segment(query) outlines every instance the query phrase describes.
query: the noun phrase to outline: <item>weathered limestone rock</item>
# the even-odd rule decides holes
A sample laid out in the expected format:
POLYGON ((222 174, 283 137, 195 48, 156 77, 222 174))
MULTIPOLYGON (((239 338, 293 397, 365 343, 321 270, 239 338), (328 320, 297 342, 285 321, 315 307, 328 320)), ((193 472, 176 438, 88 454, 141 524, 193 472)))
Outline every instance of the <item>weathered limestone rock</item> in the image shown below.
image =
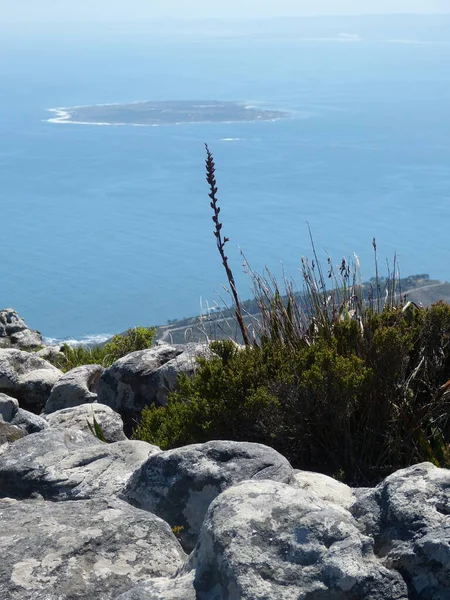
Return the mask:
POLYGON ((207 443, 187 446, 153 455, 137 470, 129 481, 121 497, 136 506, 154 513, 164 519, 172 526, 183 527, 179 537, 183 546, 188 552, 194 547, 209 504, 224 490, 240 481, 254 479, 270 479, 286 483, 294 482, 293 470, 288 461, 272 448, 260 444, 224 441, 212 441, 207 443))
POLYGON ((49 414, 59 410, 97 401, 97 386, 100 378, 104 371, 103 367, 99 365, 84 365, 70 370, 61 377, 54 386, 46 403, 43 412, 49 414))
POLYGON ((0 497, 27 498, 38 492, 45 499, 58 500, 85 499, 101 496, 110 498, 118 495, 126 484, 129 478, 146 460, 148 456, 161 450, 144 442, 127 440, 110 444, 105 444, 92 435, 77 430, 69 431, 50 428, 43 431, 26 437, 14 443, 0 457, 0 497))
POLYGON ((385 566, 400 571, 408 584, 410 598, 425 600, 449 600, 450 596, 450 470, 437 468, 430 463, 423 463, 393 473, 375 488, 357 500, 351 509, 363 532, 375 539, 375 552, 385 566))
POLYGON ((111 600, 148 577, 167 577, 174 573, 183 563, 185 556, 175 537, 166 523, 154 515, 137 509, 119 500, 103 499, 72 501, 60 503, 31 500, 19 502, 10 499, 0 500, 0 597, 5 600, 111 600))
POLYGON ((206 345, 196 344, 185 346, 171 346, 165 343, 161 343, 152 348, 131 353, 117 361, 101 376, 98 387, 98 402, 106 404, 122 415, 126 424, 132 421, 142 410, 145 406, 166 404, 168 393, 176 388, 177 374, 183 371, 190 373, 194 371, 196 363, 196 357, 210 353, 209 349, 206 345))
POLYGON ((0 391, 16 398, 19 402, 21 407, 38 413, 45 404, 54 385, 62 375, 61 371, 34 354, 14 349, 0 349, 0 391))
POLYGON ((0 310, 0 347, 16 347, 22 349, 33 349, 44 345, 42 337, 39 331, 30 330, 22 318, 18 315, 16 311, 10 308, 0 310))
POLYGON ((94 418, 100 426, 105 439, 109 442, 115 442, 127 439, 123 431, 123 422, 119 414, 114 412, 109 406, 96 403, 86 404, 53 412, 45 417, 47 424, 54 428, 69 430, 76 429, 91 433, 88 423, 93 427, 94 418))
POLYGON ((295 479, 299 487, 315 495, 325 502, 334 504, 342 507, 348 510, 356 499, 352 489, 348 486, 332 478, 322 474, 307 471, 295 470, 295 479))

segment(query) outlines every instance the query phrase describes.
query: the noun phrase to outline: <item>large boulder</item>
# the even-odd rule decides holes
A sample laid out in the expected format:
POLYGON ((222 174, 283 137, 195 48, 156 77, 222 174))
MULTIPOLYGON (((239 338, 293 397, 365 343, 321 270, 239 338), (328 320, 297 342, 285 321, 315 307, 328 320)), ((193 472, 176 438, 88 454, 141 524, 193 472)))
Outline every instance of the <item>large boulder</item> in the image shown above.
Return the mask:
POLYGON ((188 552, 193 549, 209 505, 221 492, 240 481, 254 479, 271 479, 285 483, 295 482, 292 468, 288 461, 274 449, 260 444, 228 441, 212 441, 207 443, 187 446, 153 455, 137 470, 129 481, 121 497, 138 507, 155 513, 174 527, 181 527, 180 538, 183 546, 188 552))
POLYGON ((111 600, 141 581, 150 577, 167 577, 174 573, 184 563, 185 555, 167 524, 156 516, 137 509, 119 500, 105 499, 74 501, 59 503, 31 500, 19 502, 10 499, 0 500, 0 598, 7 600, 111 600))
POLYGON ((17 399, 21 407, 36 413, 40 412, 47 400, 53 387, 62 375, 61 371, 46 361, 38 357, 33 353, 26 352, 15 349, 0 349, 0 391, 17 399))
POLYGON ((15 347, 21 349, 34 349, 45 345, 39 331, 30 330, 24 321, 15 310, 8 308, 0 311, 0 347, 15 347))
POLYGON ((199 344, 194 344, 186 346, 172 346, 164 343, 160 343, 154 347, 146 350, 133 352, 118 360, 102 374, 98 386, 98 402, 104 403, 123 416, 127 425, 133 421, 140 413, 144 407, 152 405, 166 405, 168 393, 176 388, 178 373, 182 372, 193 373, 196 366, 196 357, 209 355, 210 351, 207 345, 199 344))
POLYGON ((450 470, 440 469, 428 462, 394 472, 375 488, 360 497, 351 509, 361 528, 362 532, 373 537, 375 541, 375 552, 385 566, 400 571, 408 584, 410 598, 425 600, 449 600, 450 596, 450 470))
POLYGON ((94 419, 100 426, 103 435, 107 442, 114 442, 126 439, 123 429, 123 422, 119 414, 114 412, 111 408, 105 405, 96 403, 91 403, 56 411, 45 417, 46 424, 54 428, 69 430, 78 429, 90 433, 92 428, 94 428, 94 419))
POLYGON ((70 370, 61 377, 54 386, 46 403, 43 412, 49 414, 62 409, 78 406, 83 404, 95 402, 97 399, 97 386, 100 378, 104 371, 103 366, 95 365, 83 365, 70 370))
POLYGON ((185 565, 174 578, 162 580, 153 578, 120 596, 117 600, 223 600, 408 600, 407 585, 398 573, 383 566, 374 555, 372 539, 361 533, 349 512, 335 505, 331 506, 306 490, 274 481, 244 481, 226 490, 213 501, 207 512, 196 547, 185 565), (171 593, 168 597, 163 590, 166 583, 171 593))
POLYGON ((113 497, 120 493, 131 475, 147 460, 148 456, 161 450, 145 442, 128 440, 109 444, 102 442, 92 435, 78 430, 54 429, 50 428, 19 440, 10 446, 0 457, 0 497, 10 497, 18 499, 28 498, 37 493, 46 499, 59 501, 77 499, 86 499, 98 496, 113 497))

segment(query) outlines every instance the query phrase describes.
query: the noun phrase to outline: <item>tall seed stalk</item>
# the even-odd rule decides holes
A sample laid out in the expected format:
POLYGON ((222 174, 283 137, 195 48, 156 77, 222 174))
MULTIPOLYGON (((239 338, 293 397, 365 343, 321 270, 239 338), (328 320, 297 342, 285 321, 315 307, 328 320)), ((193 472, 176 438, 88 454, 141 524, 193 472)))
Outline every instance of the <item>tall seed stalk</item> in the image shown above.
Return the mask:
POLYGON ((217 183, 215 177, 215 165, 212 153, 210 151, 207 144, 205 144, 207 157, 206 162, 206 177, 210 190, 209 197, 211 200, 210 205, 214 213, 212 219, 215 225, 214 233, 218 250, 228 279, 235 307, 235 314, 245 345, 250 347, 250 340, 247 327, 244 320, 233 274, 228 262, 228 258, 225 254, 224 247, 229 240, 226 236, 222 237, 222 224, 219 219, 220 209, 218 205, 217 190, 218 192, 217 183))

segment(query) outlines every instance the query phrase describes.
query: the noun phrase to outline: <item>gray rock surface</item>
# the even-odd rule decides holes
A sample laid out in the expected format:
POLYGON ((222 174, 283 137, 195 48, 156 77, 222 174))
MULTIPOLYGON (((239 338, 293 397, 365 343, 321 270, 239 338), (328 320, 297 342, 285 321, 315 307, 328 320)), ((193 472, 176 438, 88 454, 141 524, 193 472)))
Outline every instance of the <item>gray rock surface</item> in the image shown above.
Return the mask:
POLYGON ((140 413, 145 406, 166 404, 168 393, 176 388, 178 373, 182 372, 193 373, 196 366, 196 357, 210 354, 209 348, 202 344, 192 344, 185 346, 171 346, 165 343, 160 343, 150 349, 134 352, 120 359, 107 369, 100 379, 98 387, 98 401, 109 406, 122 415, 127 423, 140 413))
POLYGON ((399 570, 408 583, 410 598, 424 600, 450 600, 450 470, 440 469, 429 463, 423 463, 393 473, 375 488, 359 498, 350 510, 360 525, 362 532, 373 537, 375 541, 375 552, 385 566, 399 570))
POLYGON ((98 401, 107 405, 117 412, 134 414, 140 412, 144 406, 148 406, 157 402, 158 391, 162 381, 157 371, 163 365, 181 354, 181 349, 165 344, 161 344, 147 350, 133 352, 118 360, 106 370, 100 379, 98 386, 98 401))
POLYGON ((153 512, 165 520, 172 526, 184 527, 179 536, 183 547, 188 551, 192 550, 197 540, 200 529, 209 504, 224 490, 240 481, 254 479, 270 479, 286 483, 294 483, 293 469, 286 459, 273 449, 263 445, 251 443, 223 441, 213 441, 207 443, 187 446, 153 455, 137 470, 129 481, 121 497, 137 507, 153 512))
POLYGON ((398 574, 380 565, 374 556, 372 540, 359 532, 350 513, 329 506, 315 495, 278 482, 266 481, 252 481, 239 484, 227 490, 214 501, 207 513, 196 550, 190 561, 195 570, 195 589, 199 598, 224 598, 246 600, 276 599, 285 600, 313 599, 346 600, 404 600, 408 598, 405 584, 398 574))
POLYGON ((0 599, 9 600, 111 600, 148 577, 168 577, 183 564, 185 556, 169 526, 156 516, 137 509, 119 500, 99 499, 58 503, 35 500, 18 502, 9 499, 0 501, 0 599))
POLYGON ((47 422, 42 418, 30 412, 20 408, 18 400, 4 394, 0 393, 0 416, 4 421, 21 428, 26 434, 35 433, 41 431, 49 426, 47 422))
POLYGON ((334 479, 323 474, 306 471, 295 470, 295 479, 299 487, 309 492, 314 494, 321 499, 325 501, 342 507, 348 510, 353 503, 355 502, 356 498, 352 489, 348 486, 334 479))
POLYGON ((100 378, 104 371, 103 367, 99 365, 84 365, 70 370, 61 377, 54 386, 46 403, 43 412, 49 414, 59 410, 97 401, 97 386, 100 378))
POLYGON ((126 439, 123 429, 123 422, 119 414, 113 411, 110 407, 95 402, 91 404, 86 404, 53 412, 45 417, 45 422, 53 428, 66 429, 66 430, 77 429, 91 433, 88 423, 93 427, 93 421, 94 417, 101 428, 105 438, 109 442, 114 442, 126 439))
MULTIPOLYGON (((196 595, 194 587, 194 578, 195 572, 191 570, 188 573, 169 578, 163 577, 152 579, 139 584, 127 592, 126 591, 114 600, 200 600, 201 597, 196 595)), ((201 599, 203 600, 222 600, 222 597, 214 596, 207 597, 201 599)), ((277 600, 275 597, 269 600, 277 600)))
POLYGON ((61 351, 61 346, 47 346, 36 352, 36 355, 46 360, 55 366, 59 368, 63 368, 67 361, 66 355, 61 351))
POLYGON ((43 418, 21 408, 19 408, 17 412, 13 418, 10 422, 20 428, 28 434, 37 433, 49 427, 47 421, 43 418))
POLYGON ((20 406, 32 412, 39 412, 45 404, 55 383, 61 378, 62 372, 44 360, 34 354, 14 349, 0 349, 0 391, 19 400, 20 406))
POLYGON ((14 347, 24 349, 31 349, 45 345, 40 332, 29 329, 25 322, 14 309, 8 308, 0 311, 0 347, 14 347))
POLYGON ((38 492, 45 499, 57 500, 86 499, 98 496, 113 497, 119 494, 132 474, 146 461, 149 455, 161 450, 144 442, 127 440, 110 444, 105 444, 92 435, 76 430, 69 431, 50 428, 43 431, 26 437, 15 442, 0 457, 0 497, 27 498, 38 492))
POLYGON ((6 444, 10 444, 22 438, 26 435, 24 431, 18 427, 4 421, 0 419, 0 446, 4 446, 6 444))
POLYGON ((119 596, 117 600, 347 600, 408 600, 406 584, 399 574, 386 568, 378 561, 373 552, 373 541, 359 531, 350 513, 341 507, 329 505, 314 494, 296 487, 268 480, 242 482, 226 490, 213 501, 206 514, 197 545, 184 566, 174 577, 167 579, 151 578, 119 596))
POLYGON ((7 395, 3 393, 0 393, 0 417, 6 422, 10 422, 11 420, 17 412, 19 408, 19 404, 18 400, 7 395))

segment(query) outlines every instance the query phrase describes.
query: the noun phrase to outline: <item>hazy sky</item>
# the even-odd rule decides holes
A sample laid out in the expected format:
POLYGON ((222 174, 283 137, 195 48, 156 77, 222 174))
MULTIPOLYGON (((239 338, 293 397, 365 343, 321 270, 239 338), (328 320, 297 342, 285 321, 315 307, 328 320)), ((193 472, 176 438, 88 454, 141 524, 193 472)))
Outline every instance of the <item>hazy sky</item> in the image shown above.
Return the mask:
POLYGON ((16 22, 84 21, 134 20, 165 17, 198 18, 202 17, 213 18, 258 18, 326 14, 335 14, 450 13, 450 0, 189 0, 113 0, 0 0, 0 24, 16 22))

